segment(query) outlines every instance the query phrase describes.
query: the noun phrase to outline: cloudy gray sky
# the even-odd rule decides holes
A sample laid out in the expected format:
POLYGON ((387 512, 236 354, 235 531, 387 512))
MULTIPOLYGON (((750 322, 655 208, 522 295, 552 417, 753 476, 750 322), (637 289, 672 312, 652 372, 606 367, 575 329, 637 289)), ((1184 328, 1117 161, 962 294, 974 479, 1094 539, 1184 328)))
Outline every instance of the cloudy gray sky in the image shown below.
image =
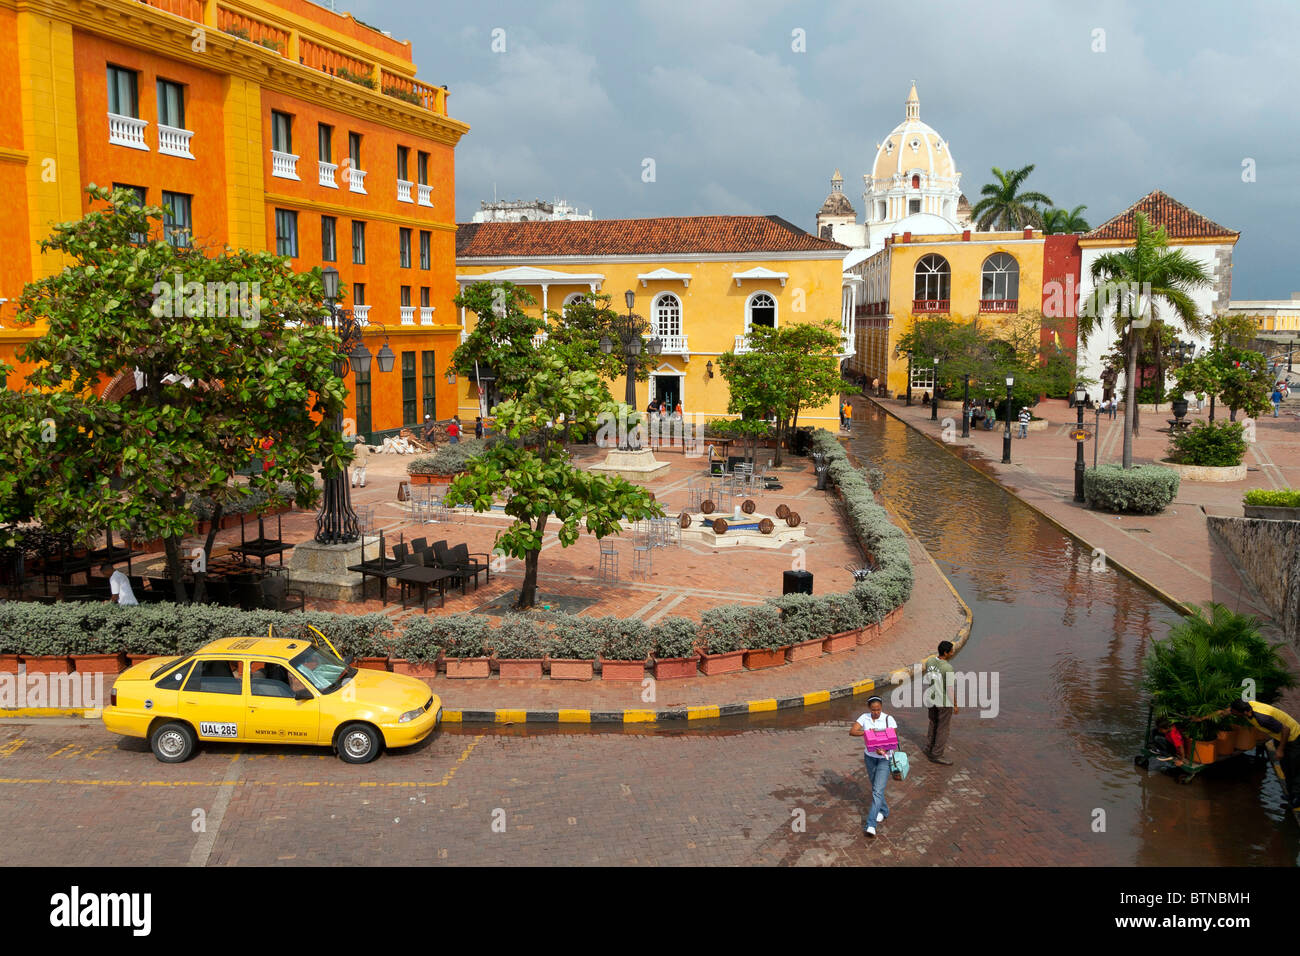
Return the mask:
POLYGON ((900 121, 910 81, 918 82, 922 118, 947 139, 973 202, 991 169, 1037 164, 1029 183, 1067 208, 1083 204, 1094 227, 1156 187, 1242 235, 1234 256, 1234 298, 1286 298, 1300 287, 1295 267, 1300 190, 1300 70, 1293 48, 1300 31, 1300 4, 1187 2, 975 3, 781 2, 777 0, 560 0, 556 2, 385 0, 337 0, 337 6, 412 43, 421 80, 450 87, 450 113, 473 127, 457 149, 457 219, 466 222, 484 198, 564 198, 601 218, 732 213, 778 214, 809 230, 837 166, 861 215, 862 174, 868 171, 878 142, 900 121), (643 159, 655 159, 655 182, 642 182, 643 159), (1255 182, 1242 181, 1245 159, 1254 160, 1255 182), (492 50, 496 29, 504 30, 504 53, 492 50), (795 30, 804 31, 806 51, 793 50, 795 30))

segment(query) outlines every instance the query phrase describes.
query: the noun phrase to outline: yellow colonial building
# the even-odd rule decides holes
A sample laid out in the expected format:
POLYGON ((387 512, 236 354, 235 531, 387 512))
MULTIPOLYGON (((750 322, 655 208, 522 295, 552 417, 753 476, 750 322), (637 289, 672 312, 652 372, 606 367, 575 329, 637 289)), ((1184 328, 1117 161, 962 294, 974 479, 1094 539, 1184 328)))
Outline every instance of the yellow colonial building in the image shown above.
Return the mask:
MULTIPOLYGON (((718 357, 729 350, 744 351, 750 328, 839 318, 842 332, 841 360, 852 354, 856 278, 846 279, 841 268, 847 246, 813 236, 776 216, 706 216, 617 220, 459 224, 457 232, 457 281, 462 288, 477 282, 510 282, 527 290, 537 301, 531 313, 559 312, 577 297, 594 291, 612 295, 614 308, 623 309, 625 289, 636 293, 634 311, 650 320, 649 336, 661 339, 661 354, 642 358, 650 363, 650 380, 637 385, 639 409, 653 400, 674 408, 680 402, 687 417, 699 422, 728 416, 729 389, 720 373, 718 357)), ((477 385, 461 378, 460 416, 471 421, 480 411, 477 385)), ((799 422, 814 425, 839 424, 835 399, 821 408, 802 411, 799 422)), ((474 328, 475 316, 461 310, 465 335, 474 328)), ((614 394, 622 398, 621 381, 611 383, 614 394)))
MULTIPOLYGON (((1051 302, 1061 302, 1060 317, 1073 320, 1079 244, 1076 236, 1047 236, 1033 228, 1015 232, 914 232, 908 229, 887 239, 883 250, 849 266, 847 272, 861 280, 855 325, 856 343, 847 367, 851 373, 879 380, 893 395, 906 391, 908 384, 908 359, 896 353, 898 340, 910 330, 917 316, 945 315, 999 327, 1019 313, 1037 310, 1052 311, 1051 302)), ((917 357, 911 371, 913 389, 934 389, 934 369, 931 356, 917 357)), ((925 230, 927 215, 910 215, 903 223, 925 230)))

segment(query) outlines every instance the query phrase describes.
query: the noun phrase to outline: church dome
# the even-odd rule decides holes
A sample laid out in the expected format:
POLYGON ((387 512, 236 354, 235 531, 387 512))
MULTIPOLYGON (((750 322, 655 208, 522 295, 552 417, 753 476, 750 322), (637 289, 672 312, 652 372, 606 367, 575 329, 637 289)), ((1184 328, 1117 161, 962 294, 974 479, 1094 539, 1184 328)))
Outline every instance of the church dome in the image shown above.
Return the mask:
POLYGON ((946 142, 938 133, 919 119, 919 98, 914 83, 906 102, 906 118, 878 146, 871 176, 877 183, 886 182, 897 176, 905 177, 919 173, 923 181, 935 180, 952 181, 956 175, 956 166, 946 142))
POLYGON ((847 216, 856 218, 856 211, 847 196, 842 192, 843 178, 840 171, 836 169, 831 181, 831 191, 824 202, 818 213, 819 216, 847 216))

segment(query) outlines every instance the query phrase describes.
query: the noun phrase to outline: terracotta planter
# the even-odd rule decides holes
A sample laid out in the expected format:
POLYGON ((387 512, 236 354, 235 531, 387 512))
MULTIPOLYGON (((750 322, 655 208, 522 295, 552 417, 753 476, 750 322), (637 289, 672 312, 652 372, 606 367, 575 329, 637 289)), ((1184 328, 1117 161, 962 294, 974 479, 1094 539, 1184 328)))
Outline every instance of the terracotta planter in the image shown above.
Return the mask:
POLYGON ((698 655, 693 657, 655 659, 653 667, 654 676, 656 680, 680 679, 694 677, 698 673, 699 661, 698 655))
POLYGON ((100 673, 116 675, 124 669, 121 656, 117 654, 88 654, 86 655, 74 655, 72 659, 77 673, 100 673))
POLYGON ((1234 750, 1252 750, 1256 746, 1256 742, 1254 728, 1246 725, 1235 727, 1234 740, 1234 750))
POLYGON ((1264 743, 1273 738, 1267 733, 1253 727, 1248 728, 1252 731, 1256 744, 1264 743))
POLYGON ((416 662, 399 658, 390 658, 390 665, 393 672, 417 678, 436 678, 439 672, 437 660, 416 662))
POLYGON ((553 679, 592 681, 594 672, 594 660, 552 659, 550 661, 550 676, 553 679))
POLYGON ((125 655, 128 661, 128 666, 134 666, 135 664, 154 659, 159 659, 170 655, 150 654, 138 654, 129 652, 125 655))
POLYGON ((786 661, 786 653, 789 648, 784 647, 773 650, 761 649, 744 651, 744 667, 749 670, 763 669, 783 665, 786 661))
POLYGON ((1232 730, 1225 729, 1218 732, 1214 742, 1216 756, 1230 756, 1234 751, 1234 734, 1232 730))
POLYGON ((902 617, 902 607, 900 606, 887 614, 883 621, 881 622, 882 630, 888 630, 894 626, 902 617))
POLYGON ((839 653, 853 648, 858 642, 861 629, 832 634, 822 641, 824 652, 830 654, 839 653))
POLYGON ((162 538, 158 538, 145 541, 134 540, 126 543, 133 549, 141 551, 145 553, 159 553, 164 551, 164 543, 162 538))
POLYGON ((857 632, 857 644, 864 645, 878 638, 882 633, 882 625, 879 623, 868 625, 857 632))
POLYGON ((237 527, 242 523, 243 515, 223 515, 220 527, 224 530, 237 527))
POLYGON ((0 673, 18 674, 19 658, 18 654, 0 654, 0 673))
POLYGON ((449 483, 459 476, 452 474, 412 474, 408 476, 412 485, 442 484, 449 483))
POLYGON ((355 663, 358 668, 378 670, 387 672, 389 669, 388 664, 389 658, 386 656, 382 657, 360 657, 356 658, 355 663))
POLYGON ((69 656, 51 655, 36 655, 32 656, 22 655, 28 674, 43 673, 49 674, 54 673, 69 673, 74 671, 69 656))
POLYGON ((821 656, 823 652, 824 639, 819 638, 792 645, 787 651, 787 662, 794 662, 817 658, 821 656))
POLYGON ((1216 754, 1216 741, 1196 741, 1194 747, 1194 758, 1197 763, 1204 764, 1210 764, 1214 762, 1216 754))
POLYGON ((446 676, 453 679, 470 678, 488 678, 490 674, 490 658, 486 657, 466 658, 450 658, 446 658, 446 676))
POLYGON ((737 651, 718 654, 706 654, 701 657, 700 668, 706 676, 728 673, 742 670, 744 665, 743 660, 746 651, 738 650, 737 651))
POLYGON ((543 675, 543 658, 535 659, 498 659, 499 675, 502 679, 541 679, 543 675))
POLYGON ((609 681, 640 681, 644 679, 646 670, 644 661, 609 660, 602 658, 602 680, 609 681))
POLYGON ((196 522, 195 532, 195 536, 200 537, 206 537, 211 527, 211 522, 208 520, 200 520, 196 522))

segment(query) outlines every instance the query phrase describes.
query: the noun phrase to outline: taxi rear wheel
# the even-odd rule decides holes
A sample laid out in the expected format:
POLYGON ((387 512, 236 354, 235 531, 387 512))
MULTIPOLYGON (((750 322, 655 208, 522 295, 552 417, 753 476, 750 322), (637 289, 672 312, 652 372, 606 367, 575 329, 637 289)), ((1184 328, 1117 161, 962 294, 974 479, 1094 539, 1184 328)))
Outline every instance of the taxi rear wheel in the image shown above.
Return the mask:
POLYGON ((337 748, 340 758, 346 762, 356 764, 363 764, 369 762, 378 756, 381 746, 381 740, 377 731, 371 726, 360 723, 346 725, 340 732, 337 739, 337 748))
POLYGON ((156 728, 150 738, 151 747, 157 759, 167 763, 180 763, 192 756, 196 743, 193 731, 188 725, 180 722, 167 722, 156 728))

